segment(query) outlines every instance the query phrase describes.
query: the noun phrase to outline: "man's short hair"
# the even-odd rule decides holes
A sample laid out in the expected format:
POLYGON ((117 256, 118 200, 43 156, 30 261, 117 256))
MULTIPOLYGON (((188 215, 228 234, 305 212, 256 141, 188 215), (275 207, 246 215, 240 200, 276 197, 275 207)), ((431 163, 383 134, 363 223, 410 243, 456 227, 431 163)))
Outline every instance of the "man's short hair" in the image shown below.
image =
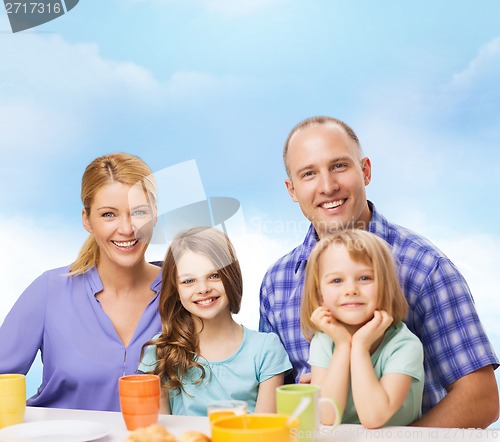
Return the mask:
POLYGON ((315 116, 306 119, 300 122, 293 128, 288 136, 284 146, 283 155, 283 159, 285 167, 287 174, 291 179, 288 161, 288 153, 289 143, 294 134, 303 128, 315 125, 319 125, 323 124, 332 123, 336 125, 341 127, 346 133, 350 139, 354 141, 359 151, 360 161, 363 156, 361 146, 358 138, 352 128, 342 121, 338 119, 332 117, 324 116, 315 116))

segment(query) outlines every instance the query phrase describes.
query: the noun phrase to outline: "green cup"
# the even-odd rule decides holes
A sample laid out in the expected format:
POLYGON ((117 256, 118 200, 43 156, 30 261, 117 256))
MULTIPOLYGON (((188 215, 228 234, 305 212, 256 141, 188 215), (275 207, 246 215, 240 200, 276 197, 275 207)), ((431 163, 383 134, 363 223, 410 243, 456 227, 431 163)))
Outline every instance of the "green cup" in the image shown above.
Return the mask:
POLYGON ((330 398, 320 398, 320 387, 310 384, 288 384, 276 388, 277 402, 277 412, 281 414, 291 415, 300 403, 303 397, 308 396, 310 399, 310 403, 298 417, 299 422, 299 426, 294 437, 299 440, 306 441, 313 441, 319 429, 320 421, 320 410, 326 403, 330 407, 335 416, 334 423, 331 427, 334 428, 339 425, 341 418, 341 413, 337 403, 330 398))

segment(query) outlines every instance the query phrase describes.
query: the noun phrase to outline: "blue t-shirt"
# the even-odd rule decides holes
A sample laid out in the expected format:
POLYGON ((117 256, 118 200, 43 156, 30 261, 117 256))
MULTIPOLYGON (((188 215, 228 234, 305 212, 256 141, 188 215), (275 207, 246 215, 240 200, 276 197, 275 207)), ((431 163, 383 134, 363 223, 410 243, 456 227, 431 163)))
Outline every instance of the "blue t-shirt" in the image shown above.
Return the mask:
MULTIPOLYGON (((276 375, 291 370, 291 365, 288 356, 278 337, 273 333, 264 333, 251 330, 243 327, 244 333, 242 342, 238 350, 227 359, 220 361, 208 361, 200 356, 198 360, 205 368, 205 377, 200 383, 194 383, 200 376, 201 370, 195 367, 190 369, 183 377, 183 383, 184 391, 170 391, 170 405, 171 413, 175 415, 190 415, 207 416, 207 403, 217 400, 231 399, 247 401, 248 412, 252 413, 255 409, 258 392, 259 384, 276 375)), ((144 355, 138 370, 144 372, 153 371, 156 365, 156 346, 150 346, 145 349, 144 355)))

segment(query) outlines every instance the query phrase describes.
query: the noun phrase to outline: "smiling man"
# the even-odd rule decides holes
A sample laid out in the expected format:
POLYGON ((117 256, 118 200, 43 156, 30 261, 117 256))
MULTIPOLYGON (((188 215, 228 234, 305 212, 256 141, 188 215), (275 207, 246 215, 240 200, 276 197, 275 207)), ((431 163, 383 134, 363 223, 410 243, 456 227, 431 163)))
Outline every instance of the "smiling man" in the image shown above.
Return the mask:
POLYGON ((389 244, 397 266, 399 279, 410 307, 410 312, 405 322, 411 331, 419 337, 424 346, 425 384, 423 402, 423 416, 414 425, 441 427, 486 427, 498 418, 499 403, 498 390, 493 370, 498 366, 498 360, 480 322, 466 281, 451 261, 425 238, 388 221, 366 197, 366 187, 371 181, 371 164, 369 158, 364 157, 358 138, 352 129, 340 120, 328 117, 313 117, 302 122, 293 128, 285 144, 283 158, 288 177, 285 183, 292 200, 298 202, 304 215, 312 223, 303 243, 275 263, 267 272, 262 283, 260 297, 260 330, 278 333, 293 364, 296 383, 309 381, 309 344, 300 332, 300 309, 307 259, 319 239, 339 229, 354 228, 365 229, 379 236, 389 244))

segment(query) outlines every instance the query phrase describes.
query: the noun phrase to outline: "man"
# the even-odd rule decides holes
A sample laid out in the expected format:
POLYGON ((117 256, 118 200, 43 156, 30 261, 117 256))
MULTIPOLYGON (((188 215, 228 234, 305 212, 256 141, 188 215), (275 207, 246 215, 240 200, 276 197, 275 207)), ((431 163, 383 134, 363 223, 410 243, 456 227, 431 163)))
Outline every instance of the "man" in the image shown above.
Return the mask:
POLYGON ((486 427, 498 418, 499 406, 498 389, 494 374, 498 361, 478 319, 469 289, 463 277, 449 259, 426 239, 386 220, 367 199, 365 189, 371 179, 371 164, 369 158, 363 156, 358 138, 349 126, 338 120, 327 117, 313 117, 298 124, 291 132, 286 142, 283 157, 288 176, 285 183, 292 200, 298 202, 305 217, 312 223, 303 243, 275 263, 265 275, 261 288, 261 304, 260 331, 273 331, 279 335, 292 361, 296 381, 308 382, 310 368, 307 363, 309 352, 309 344, 300 333, 300 307, 307 260, 312 249, 319 239, 338 229, 353 228, 365 229, 383 238, 390 246, 398 268, 398 275, 410 308, 406 324, 423 342, 425 359, 425 383, 422 418, 414 425, 442 427, 486 427))

